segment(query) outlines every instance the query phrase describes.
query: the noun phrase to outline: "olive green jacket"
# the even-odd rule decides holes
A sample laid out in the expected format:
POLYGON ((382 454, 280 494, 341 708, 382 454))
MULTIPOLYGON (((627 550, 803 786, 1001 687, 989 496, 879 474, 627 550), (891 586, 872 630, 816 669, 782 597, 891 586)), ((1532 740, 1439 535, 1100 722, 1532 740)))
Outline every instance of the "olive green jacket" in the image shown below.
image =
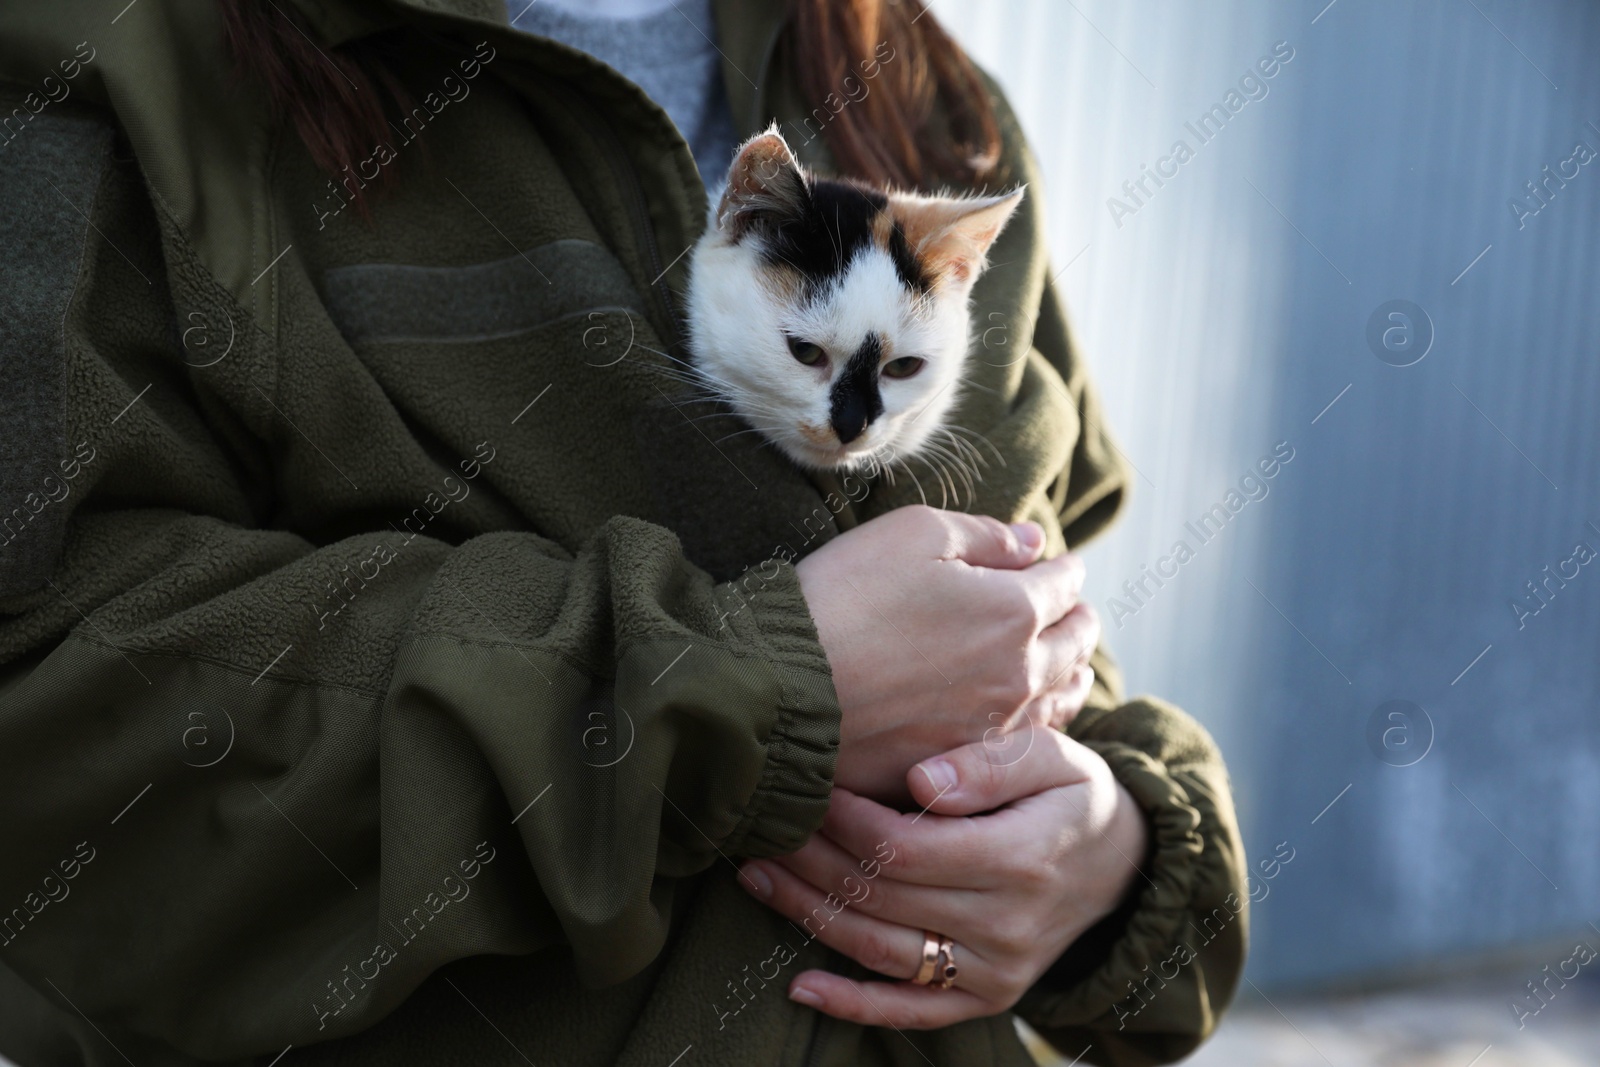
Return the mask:
MULTIPOLYGON (((0 1051, 22 1065, 229 1062, 440 1064, 1027 1064, 1009 1015, 921 1034, 846 1025, 788 1001, 783 989, 801 968, 851 965, 737 889, 734 862, 796 850, 819 824, 829 797, 840 711, 791 561, 854 523, 917 498, 917 487, 809 477, 682 392, 665 352, 682 351, 676 301, 707 201, 689 151, 662 111, 612 70, 563 46, 509 31, 500 0, 284 0, 320 50, 370 37, 416 107, 347 179, 400 178, 365 220, 229 62, 216 5, 195 0, 59 0, 0 8, 0 660, 0 1051)), ((1070 732, 1102 753, 1148 815, 1153 845, 1129 905, 1077 943, 1016 1009, 1068 1056, 1110 1065, 1168 1061, 1194 1047, 1229 1001, 1244 958, 1243 865, 1224 767, 1205 731, 1170 705, 1123 698, 1114 668, 1099 657, 1100 684, 1070 732)), ((1054 552, 1105 527, 1126 485, 1049 278, 1036 167, 1002 101, 1008 180, 1033 185, 975 293, 980 340, 959 421, 995 449, 971 509, 1045 524, 1054 552)), ((735 122, 745 134, 778 117, 805 159, 827 162, 775 48, 782 4, 729 0, 718 11, 735 122)))

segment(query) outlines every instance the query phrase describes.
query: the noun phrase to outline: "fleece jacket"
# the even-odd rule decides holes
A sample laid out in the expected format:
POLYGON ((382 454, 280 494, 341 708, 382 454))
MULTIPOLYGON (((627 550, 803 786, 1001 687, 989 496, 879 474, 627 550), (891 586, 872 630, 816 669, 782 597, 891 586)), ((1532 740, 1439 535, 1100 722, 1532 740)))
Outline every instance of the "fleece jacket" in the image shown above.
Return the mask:
MULTIPOLYGON (((659 106, 597 59, 509 27, 502 0, 282 0, 277 5, 321 53, 366 48, 410 101, 385 142, 330 180, 258 85, 235 73, 217 4, 180 0, 56 0, 0 7, 0 858, 0 1052, 22 1066, 228 1063, 637 1065, 1022 1065, 1030 1061, 1008 1014, 923 1033, 861 1027, 820 1015, 783 995, 800 968, 855 966, 748 896, 734 882, 738 860, 793 852, 819 825, 828 803, 839 735, 839 703, 792 563, 845 529, 937 490, 933 473, 888 481, 808 475, 684 391, 676 373, 686 252, 705 225, 706 195, 689 149, 659 106), (393 176, 361 210, 349 190, 393 176)), ((1165 702, 1124 698, 1114 665, 1097 653, 1098 684, 1069 733, 1102 754, 1148 816, 1152 847, 1126 907, 1078 941, 1015 1010, 1069 1057, 1116 1066, 1170 1061, 1196 1046, 1231 999, 1245 953, 1244 865, 1223 761, 1203 729, 1165 702)), ((1099 533, 1122 504, 1128 483, 1050 278, 1036 165, 1005 102, 995 95, 1005 149, 999 181, 1031 188, 974 292, 975 348, 957 420, 991 456, 969 510, 1045 525, 1051 553, 1099 533)), ((726 88, 741 136, 779 121, 806 163, 828 170, 821 129, 845 98, 807 106, 785 64, 781 0, 717 3, 726 88)))

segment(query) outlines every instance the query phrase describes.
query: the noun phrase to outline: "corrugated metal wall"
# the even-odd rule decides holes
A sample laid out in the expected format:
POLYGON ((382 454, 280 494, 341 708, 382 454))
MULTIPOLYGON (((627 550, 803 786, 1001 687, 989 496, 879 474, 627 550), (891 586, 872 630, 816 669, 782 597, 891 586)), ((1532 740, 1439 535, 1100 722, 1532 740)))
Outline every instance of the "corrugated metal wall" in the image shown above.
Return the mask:
POLYGON ((1600 916, 1600 565, 1574 562, 1580 540, 1600 551, 1598 452, 1600 161, 1567 163, 1579 141, 1600 152, 1600 7, 1575 0, 1515 3, 1506 0, 1160 3, 1150 0, 941 0, 934 10, 1007 89, 1046 170, 1054 250, 1074 319, 1139 482, 1128 518, 1089 553, 1092 593, 1133 687, 1177 700, 1214 731, 1230 757, 1252 858, 1287 840, 1296 852, 1256 911, 1253 974, 1260 982, 1316 982, 1559 936, 1600 916), (1280 441, 1294 452, 1273 478, 1227 496, 1280 441), (1238 512, 1206 543, 1185 526, 1218 503, 1238 512), (1259 85, 1239 80, 1281 41, 1294 55, 1259 85), (1219 103, 1227 124, 1205 143, 1188 127, 1219 103), (1421 306, 1404 321, 1387 318, 1391 300, 1421 306), (1528 195, 1545 168, 1568 178, 1528 195), (1194 157, 1161 164, 1181 138, 1194 157), (1420 363, 1403 341, 1432 337, 1420 363), (1180 565, 1168 555, 1180 539, 1195 553, 1180 565), (1529 595, 1528 581, 1546 581, 1545 604, 1529 595), (1136 183, 1158 164, 1173 177, 1136 183), (1157 586, 1145 566, 1173 575, 1157 586))

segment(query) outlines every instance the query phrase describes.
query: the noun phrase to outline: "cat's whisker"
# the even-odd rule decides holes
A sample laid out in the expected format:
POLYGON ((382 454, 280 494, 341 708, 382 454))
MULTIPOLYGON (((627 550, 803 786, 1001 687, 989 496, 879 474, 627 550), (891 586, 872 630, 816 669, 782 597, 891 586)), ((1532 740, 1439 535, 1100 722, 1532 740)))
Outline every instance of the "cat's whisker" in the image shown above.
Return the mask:
POLYGON ((894 482, 893 475, 885 461, 882 454, 875 452, 867 456, 863 472, 868 478, 875 479, 884 476, 892 486, 894 482))
POLYGON ((981 464, 973 459, 970 447, 965 447, 957 438, 949 438, 948 446, 961 464, 966 475, 973 481, 982 482, 984 478, 981 469, 981 464))
POLYGON ((689 417, 687 421, 696 425, 701 423, 719 419, 727 420, 737 418, 732 413, 724 410, 718 410, 701 415, 689 417))
POLYGON ((919 497, 924 505, 928 504, 927 496, 920 481, 908 463, 903 463, 903 468, 908 475, 912 480, 918 491, 919 497))
POLYGON ((985 479, 980 468, 987 465, 987 461, 974 445, 960 437, 949 427, 940 427, 939 429, 951 446, 965 459, 969 460, 968 466, 971 476, 980 482, 985 479))
POLYGON ((968 460, 968 455, 961 441, 945 432, 945 427, 937 426, 930 434, 924 447, 931 449, 938 448, 944 453, 958 458, 965 464, 968 460))
POLYGON ((712 388, 711 384, 692 375, 666 368, 653 368, 653 373, 662 378, 672 382, 677 385, 688 387, 692 390, 714 396, 721 396, 720 390, 712 388))
POLYGON ((987 463, 975 447, 957 432, 959 428, 952 425, 941 425, 937 430, 948 437, 950 441, 975 457, 976 461, 987 463))
POLYGON ((711 399, 728 406, 725 408, 696 417, 707 418, 723 415, 737 418, 741 413, 765 415, 775 418, 781 423, 791 414, 776 407, 759 401, 719 396, 701 398, 695 402, 704 403, 711 399))
POLYGON ((765 432, 758 428, 746 428, 723 436, 716 439, 715 443, 719 445, 738 437, 750 434, 761 434, 765 432))
POLYGON ((767 415, 777 420, 781 426, 790 413, 757 401, 735 395, 731 396, 718 390, 709 388, 705 383, 686 376, 675 377, 664 368, 657 368, 663 375, 681 383, 702 390, 704 395, 681 396, 672 401, 675 406, 686 404, 717 404, 719 409, 701 415, 685 417, 691 422, 717 418, 737 418, 741 412, 747 415, 767 415))
MULTIPOLYGON (((840 239, 842 235, 842 228, 840 222, 840 208, 836 203, 835 208, 835 226, 833 231, 828 234, 835 251, 836 256, 842 259, 843 255, 840 239)), ((825 231, 827 227, 823 227, 825 231)))
MULTIPOLYGON (((978 465, 967 458, 967 453, 958 449, 954 451, 940 444, 930 443, 927 447, 936 454, 948 460, 960 477, 967 490, 967 499, 969 504, 977 502, 977 484, 985 480, 978 465)), ((946 439, 954 444, 965 445, 970 451, 973 447, 952 433, 946 433, 946 439)), ((974 449, 971 454, 976 454, 974 449)))
POLYGON ((647 344, 635 344, 635 349, 639 349, 652 354, 657 355, 665 360, 671 360, 675 363, 680 363, 684 366, 698 370, 693 364, 668 352, 664 352, 660 349, 653 349, 647 344))
POLYGON ((952 425, 945 428, 953 434, 965 434, 987 446, 997 462, 1002 468, 1007 465, 1003 453, 983 434, 965 427, 952 425))
POLYGON ((942 487, 948 485, 951 501, 958 506, 960 502, 960 491, 955 478, 948 464, 944 462, 933 463, 940 478, 942 487))
POLYGON ((784 255, 774 247, 769 247, 766 251, 766 253, 775 257, 792 268, 799 274, 804 275, 799 265, 784 255))
POLYGON ((955 484, 955 475, 950 473, 949 465, 942 455, 934 452, 933 456, 923 456, 923 460, 939 479, 939 493, 945 493, 949 489, 950 499, 960 499, 960 491, 955 484))
POLYGON ((663 374, 660 376, 682 389, 677 395, 683 402, 703 402, 707 400, 723 399, 720 393, 707 387, 705 383, 686 377, 663 374))
POLYGON ((730 390, 728 384, 702 372, 682 371, 668 367, 652 368, 655 373, 680 383, 697 387, 719 397, 727 394, 730 390))
POLYGON ((938 476, 941 490, 941 508, 950 508, 959 503, 958 490, 948 470, 941 464, 937 464, 934 468, 938 476))
POLYGON ((968 500, 970 505, 976 503, 978 496, 978 486, 984 482, 983 474, 970 464, 962 464, 964 478, 968 487, 968 500))
POLYGON ((711 373, 702 367, 648 346, 638 345, 637 347, 680 365, 683 369, 679 372, 676 368, 666 367, 652 368, 662 374, 682 374, 700 383, 715 384, 730 393, 737 393, 738 389, 731 383, 711 373))

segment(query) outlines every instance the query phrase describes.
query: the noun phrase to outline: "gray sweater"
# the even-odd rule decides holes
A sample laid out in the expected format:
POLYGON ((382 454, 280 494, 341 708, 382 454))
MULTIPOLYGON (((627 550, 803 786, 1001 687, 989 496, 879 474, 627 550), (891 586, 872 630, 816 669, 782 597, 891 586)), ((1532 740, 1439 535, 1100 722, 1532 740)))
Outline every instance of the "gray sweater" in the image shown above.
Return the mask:
POLYGON ((711 0, 675 0, 657 11, 629 18, 583 13, 542 0, 506 0, 513 27, 561 42, 596 57, 639 86, 666 111, 690 146, 704 182, 715 187, 724 179, 736 142, 730 108, 723 80, 711 0))

